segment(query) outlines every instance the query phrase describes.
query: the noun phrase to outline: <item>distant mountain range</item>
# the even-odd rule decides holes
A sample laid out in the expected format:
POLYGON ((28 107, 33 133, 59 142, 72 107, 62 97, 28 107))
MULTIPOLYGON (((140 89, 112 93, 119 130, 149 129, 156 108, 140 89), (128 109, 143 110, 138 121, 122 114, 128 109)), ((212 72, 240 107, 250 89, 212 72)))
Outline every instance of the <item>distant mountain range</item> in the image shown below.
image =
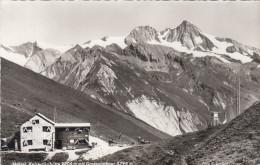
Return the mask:
POLYGON ((236 94, 238 71, 240 69, 241 89, 241 109, 244 110, 260 99, 260 49, 244 45, 231 39, 217 37, 204 33, 197 27, 187 21, 183 21, 177 28, 168 28, 162 31, 158 31, 148 26, 140 26, 133 29, 127 37, 105 37, 99 40, 93 40, 73 46, 54 46, 38 42, 32 43, 28 42, 19 46, 0 46, 0 56, 56 81, 81 91, 101 103, 106 104, 119 111, 125 112, 142 120, 157 129, 173 136, 206 128, 210 124, 210 111, 218 111, 222 123, 225 119, 225 113, 228 121, 236 117, 236 94))

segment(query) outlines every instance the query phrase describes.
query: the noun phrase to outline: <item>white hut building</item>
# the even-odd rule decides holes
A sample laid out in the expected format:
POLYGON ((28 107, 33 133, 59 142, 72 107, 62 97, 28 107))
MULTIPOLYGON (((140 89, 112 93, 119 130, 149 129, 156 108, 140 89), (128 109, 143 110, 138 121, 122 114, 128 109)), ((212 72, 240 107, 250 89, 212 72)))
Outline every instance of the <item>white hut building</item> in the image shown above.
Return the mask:
POLYGON ((41 151, 39 150, 45 151, 49 151, 54 148, 55 135, 55 131, 54 122, 50 120, 46 117, 43 115, 39 113, 37 113, 31 118, 20 126, 20 141, 21 151, 41 151))
POLYGON ((21 151, 50 151, 54 149, 72 149, 85 148, 90 146, 89 141, 90 123, 56 123, 39 113, 37 113, 27 121, 20 126, 20 143, 21 151))

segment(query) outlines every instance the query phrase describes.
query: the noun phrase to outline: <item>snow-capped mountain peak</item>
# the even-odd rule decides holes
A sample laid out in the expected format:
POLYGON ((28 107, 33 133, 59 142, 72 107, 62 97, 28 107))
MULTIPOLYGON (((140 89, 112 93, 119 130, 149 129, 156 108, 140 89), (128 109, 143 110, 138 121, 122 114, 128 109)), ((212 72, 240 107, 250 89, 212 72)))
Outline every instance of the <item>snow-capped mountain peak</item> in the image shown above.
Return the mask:
POLYGON ((139 26, 135 28, 134 29, 126 38, 125 41, 127 45, 130 45, 132 43, 145 43, 155 40, 159 42, 158 33, 155 29, 149 26, 139 26))
POLYGON ((126 44, 130 45, 132 43, 145 43, 169 46, 172 47, 177 50, 191 50, 195 49, 199 47, 204 50, 211 50, 214 46, 210 40, 200 32, 202 31, 194 25, 187 21, 183 21, 179 26, 173 29, 167 28, 166 29, 162 31, 158 31, 151 27, 147 26, 140 26, 135 28, 126 38, 126 44), (182 46, 185 48, 180 49, 178 48, 182 46))
MULTIPOLYGON (((221 38, 210 35, 203 32, 196 26, 189 22, 185 20, 180 25, 175 28, 167 28, 162 31, 158 31, 150 26, 138 26, 133 29, 128 36, 114 37, 106 36, 100 39, 96 40, 91 40, 83 44, 77 45, 82 47, 83 49, 88 47, 91 48, 97 45, 105 48, 108 46, 115 44, 119 46, 123 50, 129 45, 150 45, 150 47, 154 45, 154 47, 160 46, 160 49, 169 49, 190 54, 193 54, 194 57, 215 56, 225 63, 229 61, 221 56, 226 55, 232 59, 239 60, 243 63, 252 61, 251 56, 255 55, 256 56, 260 54, 260 50, 256 48, 244 45, 238 42, 228 38, 221 38)), ((22 44, 18 46, 1 46, 1 56, 11 60, 15 62, 15 59, 11 59, 14 57, 19 60, 19 65, 25 65, 30 57, 40 51, 43 51, 47 49, 51 49, 59 51, 60 54, 64 53, 74 47, 76 45, 55 45, 37 41, 38 42, 29 42, 22 44)), ((156 58, 160 56, 162 51, 161 50, 155 51, 154 50, 148 51, 141 47, 139 48, 148 52, 145 59, 154 58, 153 55, 155 54, 156 58)), ((55 57, 60 57, 56 54, 55 52, 55 57)), ((122 52, 121 50, 118 51, 122 52)))
POLYGON ((201 32, 201 30, 197 27, 191 23, 186 20, 185 20, 176 28, 179 29, 183 29, 185 31, 197 31, 201 32))
POLYGON ((92 40, 88 41, 81 45, 84 48, 88 47, 91 48, 96 45, 98 45, 105 48, 105 47, 114 43, 120 46, 122 49, 126 47, 127 45, 126 46, 124 39, 125 41, 125 37, 106 37, 108 36, 104 37, 100 39, 96 40, 92 40))
POLYGON ((201 30, 194 25, 187 21, 183 21, 179 26, 174 29, 166 30, 168 33, 165 34, 164 39, 168 42, 180 42, 181 44, 189 49, 195 49, 199 47, 204 50, 212 50, 212 49, 214 46, 210 40, 201 33, 201 30))
POLYGON ((228 62, 228 60, 222 57, 224 54, 229 56, 232 59, 238 60, 244 63, 252 61, 251 56, 255 53, 259 54, 260 50, 259 49, 244 45, 236 41, 230 39, 220 38, 210 35, 205 33, 196 26, 189 22, 185 20, 180 25, 175 28, 171 29, 172 28, 167 28, 162 31, 158 31, 151 27, 147 26, 138 26, 127 36, 125 40, 127 45, 134 44, 139 44, 143 45, 145 44, 169 47, 175 50, 180 52, 184 52, 189 54, 193 54, 194 57, 198 57, 213 56, 219 58, 223 62, 228 62))
POLYGON ((38 46, 43 49, 49 49, 49 48, 57 50, 62 53, 63 53, 69 49, 73 47, 73 45, 58 45, 50 44, 45 42, 38 41, 34 43, 37 43, 38 46))

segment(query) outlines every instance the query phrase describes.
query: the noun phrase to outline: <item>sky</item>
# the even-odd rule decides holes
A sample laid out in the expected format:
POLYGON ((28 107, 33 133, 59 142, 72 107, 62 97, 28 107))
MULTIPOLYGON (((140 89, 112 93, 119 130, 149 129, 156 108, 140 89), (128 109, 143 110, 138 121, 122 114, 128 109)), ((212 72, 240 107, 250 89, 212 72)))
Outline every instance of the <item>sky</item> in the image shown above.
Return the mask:
POLYGON ((232 38, 244 44, 260 48, 260 2, 209 2, 205 2, 163 1, 159 2, 153 1, 124 1, 104 1, 100 2, 96 1, 52 1, 42 2, 36 1, 32 2, 28 1, 17 2, 4 1, 0 1, 0 42, 7 45, 16 45, 30 41, 39 41, 57 45, 64 45, 81 44, 87 41, 95 39, 99 39, 105 36, 126 36, 137 26, 143 26, 148 25, 160 31, 169 28, 176 28, 184 19, 199 27, 203 32, 220 37, 232 38))

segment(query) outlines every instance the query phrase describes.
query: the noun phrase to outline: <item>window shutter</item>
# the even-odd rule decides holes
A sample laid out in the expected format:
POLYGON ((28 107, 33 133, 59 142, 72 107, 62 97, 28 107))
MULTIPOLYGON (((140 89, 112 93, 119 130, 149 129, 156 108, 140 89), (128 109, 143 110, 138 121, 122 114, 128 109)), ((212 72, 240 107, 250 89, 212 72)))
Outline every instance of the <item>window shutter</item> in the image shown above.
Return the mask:
POLYGON ((87 139, 83 139, 88 143, 89 145, 89 141, 87 139))
POLYGON ((23 146, 27 146, 28 144, 27 140, 26 139, 23 143, 23 146))
POLYGON ((47 145, 51 146, 51 140, 48 140, 48 141, 47 145))

